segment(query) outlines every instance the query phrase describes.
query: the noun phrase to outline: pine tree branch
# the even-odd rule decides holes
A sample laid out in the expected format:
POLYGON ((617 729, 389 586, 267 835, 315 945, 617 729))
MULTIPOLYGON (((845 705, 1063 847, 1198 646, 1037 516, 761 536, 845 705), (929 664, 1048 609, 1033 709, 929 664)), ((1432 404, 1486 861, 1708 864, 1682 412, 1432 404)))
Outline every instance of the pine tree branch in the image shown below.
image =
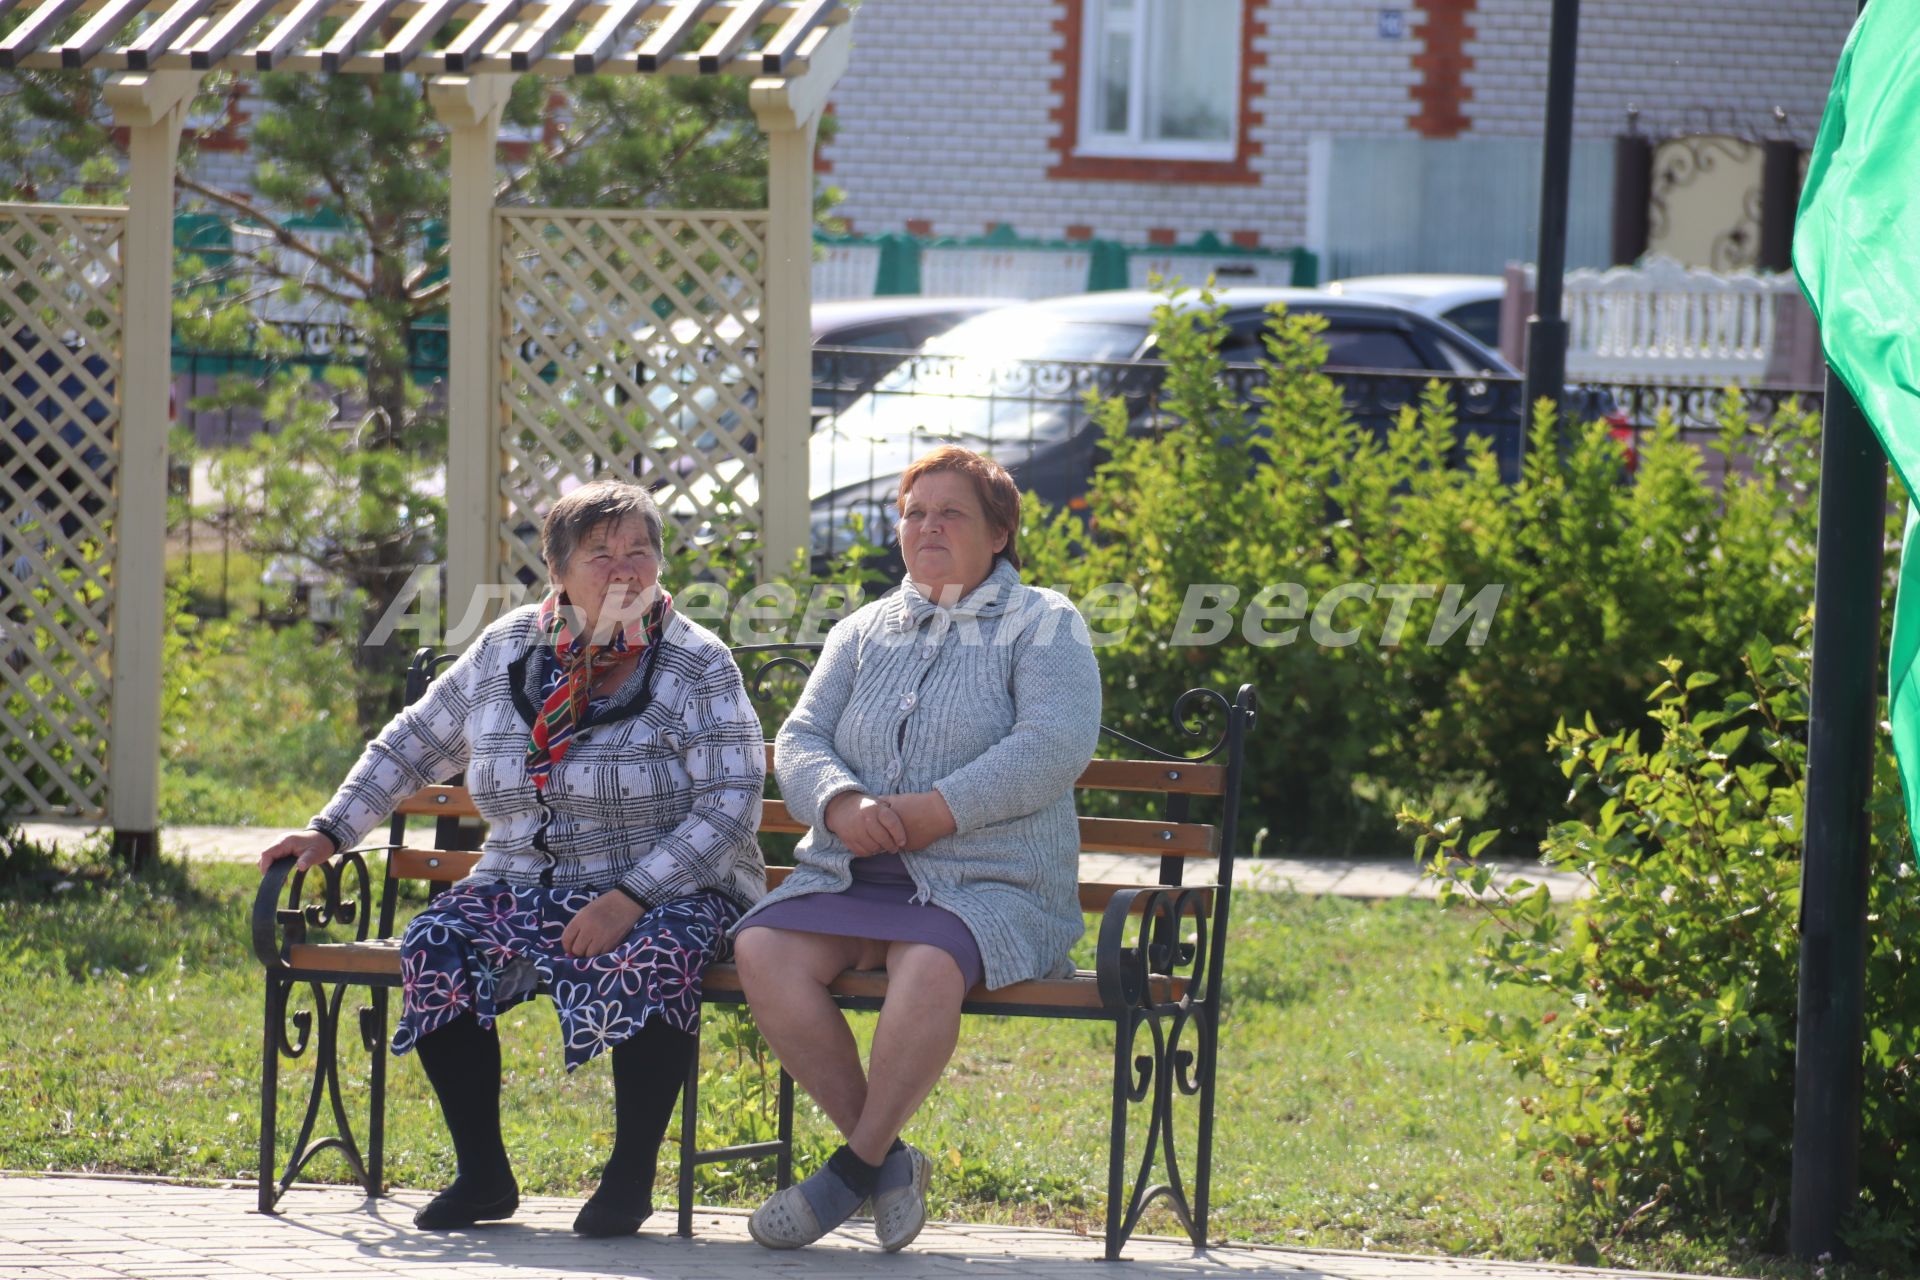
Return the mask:
POLYGON ((237 246, 229 250, 222 250, 251 263, 265 274, 275 279, 296 283, 305 291, 312 292, 347 308, 365 303, 365 297, 340 290, 314 279, 310 273, 322 264, 316 262, 304 272, 289 271, 275 259, 263 256, 259 252, 237 246))
MULTIPOLYGON (((370 282, 345 264, 329 260, 320 249, 291 231, 279 220, 246 199, 233 193, 207 186, 186 175, 180 175, 175 179, 180 187, 226 207, 267 228, 267 233, 278 244, 308 257, 316 263, 325 262, 328 268, 365 294, 370 282)), ((235 248, 235 252, 261 262, 282 279, 302 278, 274 267, 246 251, 235 248)), ((326 286, 315 285, 311 286, 325 293, 326 286)))
MULTIPOLYGON (((577 134, 562 130, 561 139, 548 158, 552 163, 563 164, 579 151, 601 139, 611 127, 611 122, 604 116, 589 128, 577 134)), ((495 192, 495 204, 501 203, 520 188, 540 167, 536 164, 529 164, 511 175, 495 192)))

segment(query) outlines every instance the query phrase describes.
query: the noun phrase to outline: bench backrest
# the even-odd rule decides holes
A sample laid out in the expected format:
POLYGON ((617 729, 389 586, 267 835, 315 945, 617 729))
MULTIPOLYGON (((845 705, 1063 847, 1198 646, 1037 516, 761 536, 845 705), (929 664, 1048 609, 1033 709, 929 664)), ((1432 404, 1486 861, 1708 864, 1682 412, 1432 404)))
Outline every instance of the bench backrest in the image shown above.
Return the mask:
MULTIPOLYGON (((1198 758, 1167 752, 1102 725, 1102 741, 1149 753, 1149 758, 1092 760, 1075 784, 1079 791, 1159 796, 1159 820, 1082 816, 1079 820, 1081 853, 1158 856, 1158 884, 1182 887, 1189 862, 1203 859, 1212 861, 1211 888, 1196 895, 1195 910, 1211 924, 1207 998, 1216 997, 1236 848, 1245 737, 1255 717, 1252 686, 1242 686, 1231 702, 1215 691, 1195 688, 1179 697, 1170 719, 1186 737, 1199 738, 1198 719, 1207 712, 1225 717, 1218 739, 1198 758), (1212 822, 1193 821, 1192 807, 1197 797, 1215 811, 1212 822)), ((480 856, 470 849, 471 833, 459 823, 481 817, 463 785, 425 786, 395 808, 380 911, 381 935, 392 935, 398 885, 412 880, 446 886, 466 875, 480 856), (406 838, 409 819, 436 819, 431 848, 411 845, 406 838)), ((735 647, 750 693, 764 717, 768 710, 766 679, 777 672, 804 679, 819 645, 772 644, 735 647)), ((406 699, 413 702, 455 655, 420 649, 409 670, 406 699)), ((807 829, 779 799, 763 799, 759 830, 769 834, 803 834, 807 829)), ((1083 880, 1079 892, 1083 911, 1101 913, 1117 892, 1139 886, 1083 880)), ((770 888, 786 875, 786 867, 769 867, 770 888)), ((773 743, 765 745, 769 776, 773 768, 773 743)))

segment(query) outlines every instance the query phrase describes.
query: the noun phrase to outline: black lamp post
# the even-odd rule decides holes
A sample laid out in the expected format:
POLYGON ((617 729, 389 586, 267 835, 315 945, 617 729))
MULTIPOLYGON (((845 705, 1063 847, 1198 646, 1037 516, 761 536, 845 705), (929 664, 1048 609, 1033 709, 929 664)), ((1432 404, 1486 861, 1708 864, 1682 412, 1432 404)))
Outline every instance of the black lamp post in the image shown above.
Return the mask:
POLYGON ((1553 0, 1551 23, 1534 310, 1528 321, 1520 447, 1523 452, 1534 406, 1543 397, 1552 401, 1557 409, 1564 395, 1567 334, 1562 305, 1568 221, 1573 106, 1578 30, 1578 0, 1553 0))
POLYGON ((1839 1226, 1857 1198, 1861 1099, 1869 830, 1866 811, 1873 768, 1873 740, 1881 678, 1878 646, 1887 471, 1885 455, 1847 385, 1828 367, 1823 419, 1800 917, 1800 948, 1789 1241, 1792 1254, 1808 1261, 1844 1255, 1839 1226))

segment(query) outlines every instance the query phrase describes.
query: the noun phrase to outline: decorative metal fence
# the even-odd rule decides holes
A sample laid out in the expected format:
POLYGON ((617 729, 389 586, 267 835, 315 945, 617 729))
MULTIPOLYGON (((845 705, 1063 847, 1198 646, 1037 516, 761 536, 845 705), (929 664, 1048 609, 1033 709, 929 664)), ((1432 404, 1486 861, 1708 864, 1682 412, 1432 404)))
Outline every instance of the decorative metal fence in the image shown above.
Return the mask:
MULTIPOLYGON (((1009 361, 995 364, 901 352, 815 348, 815 421, 811 478, 815 555, 835 554, 862 536, 884 542, 891 532, 893 492, 908 460, 948 440, 994 455, 1014 471, 1024 490, 1050 505, 1072 504, 1084 493, 1097 461, 1097 433, 1086 406, 1088 393, 1123 399, 1130 428, 1146 434, 1166 424, 1159 398, 1165 366, 1150 362, 1009 361)), ((1332 369, 1350 413, 1358 424, 1383 434, 1407 405, 1417 406, 1430 383, 1439 383, 1456 414, 1461 450, 1470 436, 1486 437, 1505 477, 1517 477, 1523 452, 1522 385, 1518 378, 1332 369)), ((1718 438, 1726 391, 1686 386, 1593 382, 1568 389, 1567 411, 1584 419, 1608 421, 1621 444, 1636 450, 1664 412, 1670 417, 1681 439, 1700 447, 1705 475, 1717 485, 1738 461, 1708 446, 1718 438)), ((1818 413, 1822 398, 1818 389, 1751 387, 1740 390, 1745 414, 1767 424, 1791 403, 1818 413)), ((1256 365, 1229 365, 1224 376, 1237 399, 1251 410, 1265 373, 1256 365)))
MULTIPOLYGON (((1015 361, 984 368, 955 358, 857 348, 815 348, 811 477, 814 552, 824 555, 844 550, 859 535, 884 543, 891 532, 891 498, 905 462, 948 438, 989 453, 1014 467, 1025 489, 1041 503, 1070 506, 1083 494, 1098 458, 1085 396, 1120 397, 1133 428, 1146 433, 1167 424, 1159 399, 1165 366, 1151 362, 1015 361)), ((700 441, 718 401, 680 381, 660 389, 638 351, 630 368, 574 372, 579 386, 600 388, 593 433, 575 433, 579 452, 564 455, 551 443, 541 465, 553 488, 611 469, 652 479, 697 573, 699 551, 737 527, 724 511, 694 509, 676 499, 716 466, 700 441), (668 428, 689 433, 666 467, 668 428)), ((1334 370, 1355 421, 1381 432, 1438 381, 1458 416, 1461 444, 1472 434, 1487 437, 1506 475, 1517 474, 1521 453, 1521 383, 1509 378, 1334 370)), ((1700 447, 1704 471, 1717 484, 1739 462, 1708 446, 1718 437, 1725 392, 1693 386, 1609 383, 1575 387, 1568 403, 1575 414, 1610 420, 1621 443, 1636 448, 1664 412, 1684 439, 1700 447)), ((174 535, 191 555, 228 557, 246 513, 208 511, 205 478, 198 468, 176 478, 183 486, 174 535), (197 501, 203 519, 181 523, 181 511, 197 501)), ((753 369, 754 354, 737 335, 721 350, 700 330, 678 345, 679 358, 727 380, 753 369)), ((263 617, 306 616, 305 588, 322 588, 283 564, 268 591, 250 590, 263 617)), ((1744 410, 1757 422, 1768 423, 1791 404, 1818 413, 1822 400, 1818 389, 1746 388, 1741 393, 1744 410)), ((552 492, 530 495, 513 508, 521 556, 508 567, 537 575, 531 532, 552 492)), ((1231 365, 1224 374, 1237 399, 1251 406, 1265 373, 1255 365, 1231 365)), ((544 347, 523 335, 517 356, 548 398, 561 375, 532 364, 544 347)), ((235 440, 203 416, 194 420, 197 437, 208 447, 235 440)), ((751 406, 752 383, 727 382, 729 393, 751 406)), ((736 437, 721 456, 735 458, 753 446, 736 437)), ((525 453, 502 478, 528 466, 525 453)), ((533 438, 563 440, 549 428, 533 438)))

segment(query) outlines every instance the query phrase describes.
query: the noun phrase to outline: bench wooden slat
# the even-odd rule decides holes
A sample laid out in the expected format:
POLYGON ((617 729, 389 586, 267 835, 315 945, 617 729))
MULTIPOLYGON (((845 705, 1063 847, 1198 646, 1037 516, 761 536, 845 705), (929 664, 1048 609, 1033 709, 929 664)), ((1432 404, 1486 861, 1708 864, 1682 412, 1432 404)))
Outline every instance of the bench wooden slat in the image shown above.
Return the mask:
POLYGON ((401 944, 399 939, 382 939, 351 943, 307 943, 293 944, 287 948, 287 962, 294 968, 346 974, 393 977, 399 976, 401 963, 401 944))
MULTIPOLYGON (((358 943, 296 944, 288 949, 288 961, 295 969, 394 978, 400 973, 401 948, 397 939, 358 943)), ((967 1004, 990 1006, 1032 1006, 1068 1009, 1096 1009, 1102 1007, 1093 971, 1081 970, 1071 978, 1033 980, 990 991, 980 985, 968 993, 967 1004)), ((886 972, 849 970, 834 981, 830 989, 837 996, 879 999, 887 994, 886 972)), ((709 965, 702 982, 705 993, 737 994, 742 990, 736 968, 731 964, 709 965)), ((1157 1003, 1184 998, 1186 979, 1155 975, 1153 998, 1157 1003)))
POLYGON ((396 806, 395 812, 412 816, 475 818, 479 815, 466 788, 457 786, 428 786, 419 790, 396 806))
POLYGON ((465 878, 482 855, 477 852, 411 848, 397 848, 389 856, 390 871, 396 878, 414 880, 449 881, 465 878))
MULTIPOLYGON (((1141 760, 1094 760, 1076 781, 1076 788, 1217 796, 1224 795, 1226 787, 1226 769, 1219 765, 1141 760)), ((774 769, 774 743, 766 743, 765 748, 766 768, 770 776, 774 769)))
MULTIPOLYGON (((1083 818, 1079 819, 1082 851, 1192 857, 1214 856, 1218 850, 1216 829, 1209 824, 1155 822, 1127 819, 1083 818)), ((793 817, 783 801, 763 799, 760 829, 765 832, 799 834, 806 832, 808 827, 793 817)))
MULTIPOLYGON (((411 848, 397 848, 390 854, 392 873, 397 878, 411 880, 447 881, 461 878, 468 874, 481 855, 474 852, 411 848)), ((1078 886, 1081 910, 1088 914, 1102 914, 1114 895, 1124 889, 1144 887, 1136 884, 1084 882, 1078 886)), ((778 886, 791 871, 791 867, 768 867, 767 880, 769 889, 778 886)), ((1203 890, 1200 908, 1203 914, 1212 915, 1212 895, 1210 890, 1203 890)))
MULTIPOLYGON (((1223 766, 1137 760, 1095 760, 1075 783, 1081 789, 1180 794, 1223 795, 1226 771, 1223 766)), ((1114 819, 1082 819, 1082 848, 1102 851, 1199 856, 1217 853, 1217 844, 1204 824, 1160 824, 1114 819), (1164 827, 1179 833, 1170 838, 1160 834, 1164 827), (1107 824, 1090 830, 1088 823, 1107 824)), ((480 817, 465 787, 437 785, 422 788, 396 806, 395 813, 411 816, 474 818, 480 817)), ((762 831, 802 835, 808 828, 793 819, 781 801, 763 801, 762 831)), ((765 744, 767 767, 771 772, 774 746, 765 744)))
MULTIPOLYGON (((1218 853, 1217 829, 1210 824, 1153 822, 1144 820, 1083 817, 1079 819, 1082 851, 1186 857, 1211 857, 1218 853)), ((424 788, 396 807, 397 812, 414 815, 477 817, 465 788, 439 786, 424 788)), ((771 833, 804 834, 809 828, 793 817, 782 800, 763 800, 759 830, 771 833)), ((410 877, 446 879, 445 875, 413 872, 410 877)))
MULTIPOLYGON (((1083 881, 1077 886, 1082 913, 1096 915, 1104 913, 1108 904, 1116 894, 1127 889, 1150 888, 1156 886, 1126 883, 1083 881)), ((767 885, 770 890, 781 884, 792 871, 790 866, 767 867, 767 885)), ((1200 910, 1202 914, 1212 916, 1212 888, 1201 887, 1200 892, 1200 910)), ((1139 914, 1144 904, 1136 902, 1130 914, 1139 914)))
POLYGON ((1226 793, 1226 768, 1216 765, 1140 760, 1096 760, 1091 762, 1075 783, 1078 788, 1124 791, 1220 796, 1226 793))

